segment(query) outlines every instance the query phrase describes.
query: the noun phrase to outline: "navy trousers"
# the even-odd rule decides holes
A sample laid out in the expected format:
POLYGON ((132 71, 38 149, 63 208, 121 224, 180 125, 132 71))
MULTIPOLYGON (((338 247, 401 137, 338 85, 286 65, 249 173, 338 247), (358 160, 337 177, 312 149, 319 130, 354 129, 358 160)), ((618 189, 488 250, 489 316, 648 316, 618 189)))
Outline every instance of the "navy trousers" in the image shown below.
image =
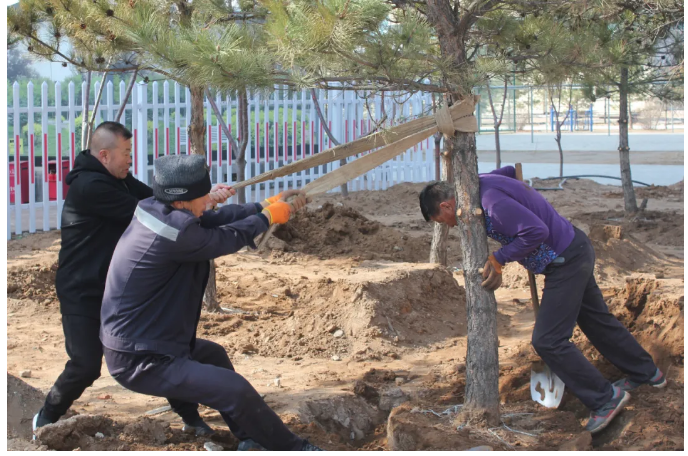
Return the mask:
MULTIPOLYGON (((66 364, 64 370, 53 385, 46 398, 41 414, 52 422, 56 422, 84 392, 89 387, 100 377, 103 354, 103 348, 99 338, 100 320, 86 316, 76 315, 62 315, 62 322, 65 339, 65 348, 70 359, 66 364)), ((192 423, 199 418, 198 410, 198 404, 179 401, 170 401, 173 410, 180 415, 185 422, 192 423)))
POLYGON ((224 348, 218 344, 197 338, 192 352, 186 357, 177 357, 166 355, 143 355, 113 351, 104 347, 105 359, 110 373, 115 380, 126 388, 138 393, 168 398, 171 404, 177 401, 181 403, 199 403, 219 411, 222 417, 234 435, 240 440, 252 439, 268 450, 301 450, 304 441, 290 431, 273 410, 268 406, 249 382, 235 371, 224 348))
POLYGON ((575 227, 575 236, 571 244, 560 256, 564 258, 564 263, 551 263, 544 272, 545 284, 541 305, 532 336, 532 345, 543 360, 563 381, 568 389, 574 394, 591 410, 597 410, 612 398, 612 386, 570 340, 576 323, 597 350, 609 361, 635 381, 645 382, 654 375, 656 368, 652 358, 640 345, 626 328, 609 311, 594 277, 595 252, 589 239, 583 232, 575 227))

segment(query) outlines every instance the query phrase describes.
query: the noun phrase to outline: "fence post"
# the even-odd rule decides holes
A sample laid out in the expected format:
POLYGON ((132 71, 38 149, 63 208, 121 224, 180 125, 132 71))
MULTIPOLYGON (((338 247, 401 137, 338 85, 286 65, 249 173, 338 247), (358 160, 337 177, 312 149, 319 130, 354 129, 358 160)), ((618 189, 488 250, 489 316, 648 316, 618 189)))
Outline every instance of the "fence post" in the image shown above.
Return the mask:
POLYGON ((65 177, 63 173, 62 158, 62 145, 61 92, 61 86, 60 82, 55 82, 55 111, 56 151, 55 162, 56 160, 56 172, 57 176, 56 183, 57 188, 56 195, 57 212, 56 213, 56 225, 57 229, 61 229, 61 215, 63 204, 63 184, 65 177))
POLYGON ((531 143, 534 143, 534 126, 533 105, 533 89, 531 85, 529 92, 530 119, 531 131, 531 143))
POLYGON ((144 183, 148 184, 148 143, 147 139, 148 129, 148 106, 147 83, 140 81, 139 86, 140 93, 139 102, 140 109, 139 118, 140 141, 139 152, 139 179, 144 183))
POLYGON ((20 182, 21 178, 20 153, 20 147, 21 143, 20 134, 21 131, 20 126, 19 99, 20 87, 17 81, 13 85, 13 122, 14 126, 13 130, 15 155, 14 162, 14 181, 15 227, 15 234, 20 235, 22 231, 21 228, 21 189, 20 182))
POLYGON ((175 139, 175 154, 178 155, 181 153, 180 119, 181 115, 180 106, 180 87, 179 83, 175 82, 174 91, 174 112, 175 120, 174 124, 175 130, 174 129, 175 139))
POLYGON ((30 80, 27 86, 27 106, 28 116, 27 120, 28 130, 29 159, 28 168, 28 174, 29 182, 26 182, 29 186, 29 233, 36 233, 35 210, 35 144, 34 129, 33 84, 30 80))
POLYGON ((673 101, 671 104, 671 126, 672 134, 674 131, 674 110, 673 101))
POLYGON ((43 183, 42 188, 43 212, 43 231, 45 232, 49 231, 50 227, 49 219, 50 207, 48 173, 48 163, 49 159, 48 140, 48 87, 47 82, 44 81, 41 86, 41 121, 42 143, 42 160, 41 162, 43 171, 42 174, 43 183))
POLYGON ((70 155, 69 158, 70 170, 74 168, 75 154, 75 120, 74 85, 73 81, 68 84, 68 117, 69 146, 70 155))
POLYGON ((108 121, 113 121, 116 113, 114 103, 114 85, 112 80, 108 80, 107 83, 106 90, 107 102, 106 117, 108 121))
MULTIPOLYGON (((138 157, 139 153, 138 128, 138 104, 139 88, 135 86, 132 91, 131 96, 131 106, 132 128, 133 137, 132 142, 132 152, 133 160, 134 176, 140 179, 138 171, 138 157)), ((120 99, 123 95, 123 92, 120 92, 120 99)))

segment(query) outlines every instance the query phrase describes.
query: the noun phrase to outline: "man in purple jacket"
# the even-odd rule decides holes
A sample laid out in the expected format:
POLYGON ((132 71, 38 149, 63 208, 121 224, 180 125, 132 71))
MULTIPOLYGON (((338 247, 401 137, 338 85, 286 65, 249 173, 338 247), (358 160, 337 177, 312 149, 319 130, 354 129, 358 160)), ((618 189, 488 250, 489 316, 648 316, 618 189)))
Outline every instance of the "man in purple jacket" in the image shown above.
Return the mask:
MULTIPOLYGON (((658 388, 666 387, 666 379, 648 354, 621 323, 610 313, 594 277, 595 252, 587 236, 554 210, 547 200, 531 187, 515 179, 515 168, 509 166, 479 176, 481 201, 485 217, 487 235, 501 243, 503 247, 489 255, 484 267, 483 286, 491 290, 497 289, 502 283, 501 269, 507 262, 517 261, 533 273, 546 275, 541 305, 532 336, 533 347, 549 367, 592 412, 585 429, 593 433, 603 430, 630 399, 629 391, 645 383, 658 388), (570 340, 576 323, 601 354, 629 376, 612 384, 589 362, 570 340)), ((437 182, 427 186, 419 195, 421 210, 425 220, 457 226, 455 189, 445 182, 437 182)))
POLYGON ((163 156, 155 161, 154 197, 141 201, 135 211, 134 218, 117 245, 108 273, 101 313, 101 339, 109 372, 118 383, 135 392, 169 398, 170 402, 199 403, 218 410, 234 435, 241 440, 239 449, 302 450, 320 450, 313 445, 293 434, 263 400, 249 382, 235 371, 224 348, 216 343, 196 338, 204 291, 209 277, 209 260, 235 252, 247 245, 255 247, 253 239, 267 230, 272 223, 287 223, 292 212, 306 205, 306 198, 298 192, 291 191, 261 203, 225 206, 216 211, 209 210, 211 184, 204 157, 196 155, 163 156), (274 200, 297 194, 291 203, 274 200))

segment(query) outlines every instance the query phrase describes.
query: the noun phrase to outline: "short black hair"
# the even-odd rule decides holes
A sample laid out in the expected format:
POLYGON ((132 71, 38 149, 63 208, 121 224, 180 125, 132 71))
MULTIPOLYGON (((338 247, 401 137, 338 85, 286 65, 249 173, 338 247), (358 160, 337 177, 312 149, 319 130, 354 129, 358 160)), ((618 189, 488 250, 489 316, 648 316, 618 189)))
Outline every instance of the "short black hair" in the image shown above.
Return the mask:
POLYGON ((126 140, 130 139, 133 136, 130 130, 129 130, 122 124, 117 122, 109 121, 105 121, 98 125, 94 132, 94 133, 102 129, 106 130, 114 134, 122 137, 126 140))
POLYGON ((426 186, 419 194, 419 199, 421 211, 425 221, 430 221, 430 218, 438 214, 440 203, 447 201, 454 197, 455 197, 455 190, 451 185, 443 181, 434 182, 426 186))

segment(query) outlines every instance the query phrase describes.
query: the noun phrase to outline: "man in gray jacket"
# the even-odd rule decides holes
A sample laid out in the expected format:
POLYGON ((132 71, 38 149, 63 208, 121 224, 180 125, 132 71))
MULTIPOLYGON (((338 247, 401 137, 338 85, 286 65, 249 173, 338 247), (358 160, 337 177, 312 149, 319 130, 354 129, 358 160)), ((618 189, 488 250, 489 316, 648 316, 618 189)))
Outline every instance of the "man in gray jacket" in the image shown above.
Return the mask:
POLYGON ((235 372, 224 347, 195 337, 201 310, 203 294, 209 278, 209 260, 235 252, 248 245, 255 248, 253 238, 267 230, 272 223, 286 223, 293 212, 306 205, 305 196, 295 191, 285 192, 280 201, 225 206, 216 211, 209 210, 211 184, 204 157, 195 155, 164 156, 155 161, 154 197, 140 202, 131 223, 118 243, 109 269, 101 314, 101 339, 109 372, 118 383, 135 392, 191 403, 199 403, 218 410, 232 432, 241 441, 240 449, 262 447, 269 450, 320 450, 291 432, 247 380, 235 372), (291 204, 282 200, 297 193, 291 204))

